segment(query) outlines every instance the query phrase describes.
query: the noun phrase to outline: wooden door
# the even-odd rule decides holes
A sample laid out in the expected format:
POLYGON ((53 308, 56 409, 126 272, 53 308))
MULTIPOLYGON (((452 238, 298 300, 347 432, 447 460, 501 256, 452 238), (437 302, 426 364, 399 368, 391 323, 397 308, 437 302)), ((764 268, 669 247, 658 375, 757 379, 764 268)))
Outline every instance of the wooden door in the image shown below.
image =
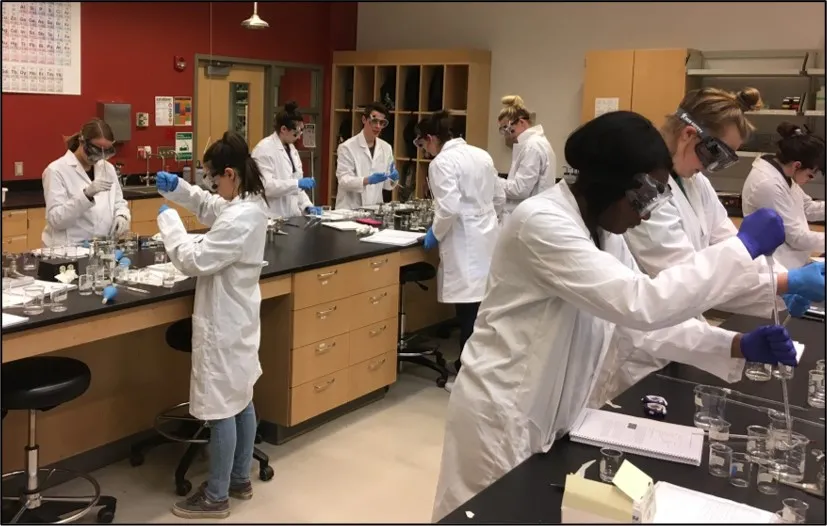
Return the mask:
POLYGON ((603 51, 590 51, 586 53, 582 108, 581 113, 581 124, 595 118, 595 101, 600 98, 617 99, 617 110, 630 110, 632 105, 632 91, 635 50, 605 50, 603 51))
POLYGON ((675 112, 686 91, 686 61, 689 51, 685 49, 653 49, 649 50, 634 50, 634 67, 631 109, 651 120, 659 128, 664 122, 667 115, 675 112))
POLYGON ((227 77, 207 77, 205 67, 202 63, 199 67, 198 85, 195 105, 197 116, 195 155, 197 159, 201 159, 206 148, 213 142, 221 138, 226 131, 231 130, 238 131, 246 136, 250 151, 265 135, 265 70, 264 66, 233 65, 227 77), (245 122, 243 128, 239 124, 239 118, 243 114, 245 122), (242 100, 245 94, 247 100, 242 100))

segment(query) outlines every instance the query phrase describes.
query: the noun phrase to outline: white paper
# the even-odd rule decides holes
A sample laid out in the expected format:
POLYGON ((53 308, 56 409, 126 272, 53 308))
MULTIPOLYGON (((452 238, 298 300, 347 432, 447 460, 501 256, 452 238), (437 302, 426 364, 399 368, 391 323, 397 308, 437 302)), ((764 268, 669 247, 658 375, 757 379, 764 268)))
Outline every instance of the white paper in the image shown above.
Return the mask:
POLYGON ((407 246, 415 244, 420 240, 425 237, 425 233, 420 233, 386 229, 375 234, 362 238, 360 241, 398 246, 407 246))
POLYGON ((349 231, 356 230, 362 227, 364 225, 351 221, 337 221, 333 222, 324 222, 323 225, 337 230, 344 231, 349 231))
MULTIPOLYGON (((65 247, 52 247, 52 253, 53 257, 68 257, 67 255, 68 249, 65 247)), ((84 247, 76 247, 76 252, 75 257, 81 258, 89 256, 89 249, 84 247)), ((38 248, 39 249, 33 249, 31 253, 37 256, 41 256, 42 249, 38 248)))
POLYGON ((598 117, 604 114, 609 112, 618 111, 619 107, 619 98, 595 98, 594 117, 598 117))
POLYGON ((310 123, 304 125, 302 136, 302 144, 305 148, 310 149, 316 148, 316 135, 315 124, 310 123))
POLYGON ((147 272, 140 272, 137 281, 137 283, 159 287, 163 286, 163 278, 170 272, 174 272, 174 282, 176 283, 190 278, 177 270, 171 262, 146 266, 147 272))
POLYGON ((23 323, 30 319, 27 317, 20 316, 4 313, 2 313, 2 327, 4 328, 23 323))
POLYGON ((740 503, 666 483, 661 481, 656 484, 655 493, 656 511, 653 522, 657 524, 702 524, 706 523, 725 524, 767 524, 772 522, 775 514, 740 503))
POLYGON ((173 126, 174 122, 174 97, 170 96, 155 96, 155 126, 173 126))
POLYGON ((77 95, 81 94, 80 39, 80 2, 2 2, 2 26, 3 30, 2 47, 2 92, 77 95))

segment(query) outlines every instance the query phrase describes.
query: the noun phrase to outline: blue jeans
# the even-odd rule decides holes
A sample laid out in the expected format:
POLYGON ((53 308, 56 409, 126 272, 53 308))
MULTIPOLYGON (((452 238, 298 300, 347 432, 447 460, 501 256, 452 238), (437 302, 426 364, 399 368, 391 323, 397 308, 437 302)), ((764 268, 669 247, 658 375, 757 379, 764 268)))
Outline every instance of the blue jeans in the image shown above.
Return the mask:
POLYGON ((235 416, 224 419, 210 421, 209 460, 209 477, 205 495, 213 502, 219 502, 228 499, 229 487, 249 482, 257 425, 255 412, 252 401, 249 405, 235 416))

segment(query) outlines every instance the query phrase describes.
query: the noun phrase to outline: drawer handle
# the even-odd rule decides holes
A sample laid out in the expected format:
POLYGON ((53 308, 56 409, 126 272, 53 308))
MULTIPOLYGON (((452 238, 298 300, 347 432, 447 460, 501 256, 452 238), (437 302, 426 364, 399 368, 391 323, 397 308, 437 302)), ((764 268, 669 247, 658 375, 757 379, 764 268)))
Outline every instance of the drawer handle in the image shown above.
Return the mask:
POLYGON ((316 350, 316 354, 320 355, 330 351, 330 350, 336 346, 336 342, 334 342, 329 344, 327 343, 322 343, 317 346, 316 350))
POLYGON ((369 369, 370 371, 374 371, 380 367, 386 362, 386 358, 382 358, 381 360, 376 361, 369 364, 369 369))
POLYGON ((337 275, 338 271, 339 270, 334 270, 332 271, 317 274, 317 278, 320 282, 321 280, 321 285, 326 285, 331 277, 337 275))
POLYGON ((316 393, 321 392, 327 389, 335 383, 335 378, 331 378, 324 383, 322 384, 318 384, 314 385, 314 389, 316 393))
POLYGON ((380 267, 388 263, 390 259, 386 258, 384 260, 371 262, 371 266, 372 266, 374 271, 379 271, 380 267))
POLYGON ((379 303, 385 296, 386 298, 388 294, 387 292, 383 292, 382 294, 376 296, 372 296, 369 300, 371 304, 375 305, 379 303))
POLYGON ((319 319, 326 319, 328 315, 336 311, 337 310, 337 306, 335 306, 331 308, 326 310, 320 311, 319 310, 316 314, 319 319))
POLYGON ((370 331, 369 334, 372 338, 382 333, 387 329, 387 325, 383 325, 382 327, 370 331))

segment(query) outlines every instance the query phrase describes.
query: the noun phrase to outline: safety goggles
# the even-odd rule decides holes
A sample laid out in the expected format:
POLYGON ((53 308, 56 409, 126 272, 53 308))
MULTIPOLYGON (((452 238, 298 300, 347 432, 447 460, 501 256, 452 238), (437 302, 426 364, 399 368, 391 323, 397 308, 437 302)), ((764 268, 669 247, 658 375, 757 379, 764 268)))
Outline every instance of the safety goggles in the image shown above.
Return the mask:
POLYGON ((498 128, 499 133, 504 136, 509 136, 513 134, 516 122, 517 121, 512 121, 512 122, 501 125, 498 128))
POLYGON ((712 136, 708 133, 691 118, 687 112, 679 108, 676 114, 681 121, 696 130, 700 142, 695 146, 695 151, 704 168, 704 171, 711 173, 720 171, 730 167, 737 163, 740 160, 735 151, 719 139, 712 136))
POLYGON ((426 140, 422 137, 417 137, 412 141, 414 146, 418 149, 424 149, 426 140))
POLYGON ((659 182, 646 173, 642 173, 634 176, 633 181, 636 187, 626 190, 626 195, 633 207, 638 213, 642 217, 649 214, 671 198, 672 194, 669 184, 659 182))
POLYGON ((304 126, 300 125, 290 131, 292 134, 296 139, 300 138, 303 134, 304 130, 304 126))
POLYGON ((388 120, 383 118, 369 117, 368 122, 371 126, 375 126, 381 129, 386 128, 389 124, 388 120))
POLYGON ((84 152, 88 160, 94 163, 103 160, 107 160, 111 158, 115 155, 116 151, 114 147, 102 148, 89 142, 84 142, 84 152))

